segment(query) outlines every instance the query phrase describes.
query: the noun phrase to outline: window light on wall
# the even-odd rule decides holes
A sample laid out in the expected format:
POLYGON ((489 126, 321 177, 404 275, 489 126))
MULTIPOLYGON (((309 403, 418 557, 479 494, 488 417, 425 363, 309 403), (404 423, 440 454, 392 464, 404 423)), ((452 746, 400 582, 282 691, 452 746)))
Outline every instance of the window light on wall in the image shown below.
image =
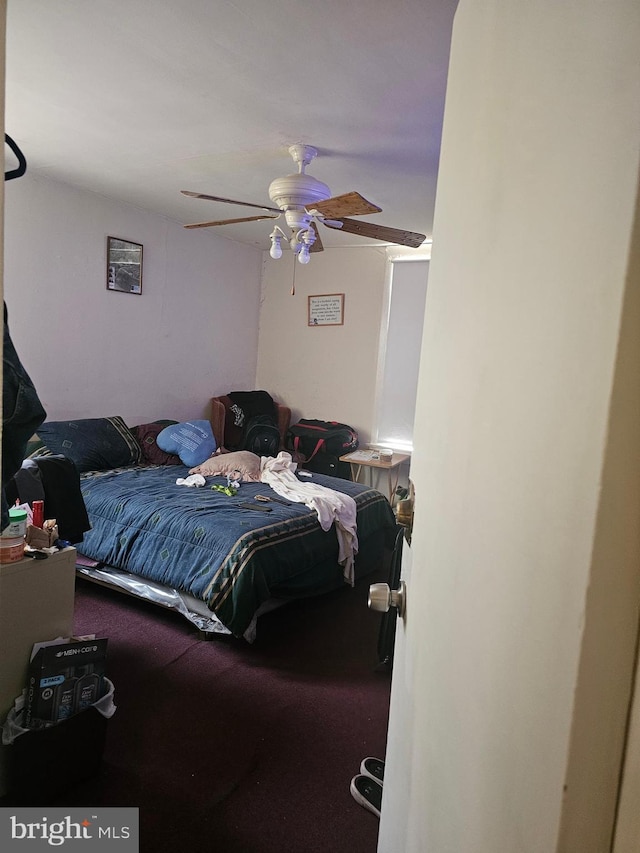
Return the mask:
POLYGON ((431 245, 427 245, 424 251, 406 251, 395 247, 387 250, 386 321, 381 328, 376 398, 376 413, 375 444, 380 447, 388 447, 401 452, 411 452, 413 448, 413 431, 419 367, 431 245))

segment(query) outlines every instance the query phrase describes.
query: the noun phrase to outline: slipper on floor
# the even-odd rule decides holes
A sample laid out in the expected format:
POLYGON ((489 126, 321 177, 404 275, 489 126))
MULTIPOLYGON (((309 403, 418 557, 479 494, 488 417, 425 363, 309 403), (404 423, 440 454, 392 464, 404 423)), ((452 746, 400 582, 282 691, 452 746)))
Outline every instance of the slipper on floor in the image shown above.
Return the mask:
POLYGON ((365 775, 357 775, 351 780, 350 791, 355 800, 361 805, 373 813, 379 818, 382 799, 382 785, 378 782, 370 777, 365 775))
POLYGON ((384 776, 384 768, 385 764, 382 760, 372 757, 368 757, 362 760, 360 768, 360 773, 373 779, 382 784, 384 776))

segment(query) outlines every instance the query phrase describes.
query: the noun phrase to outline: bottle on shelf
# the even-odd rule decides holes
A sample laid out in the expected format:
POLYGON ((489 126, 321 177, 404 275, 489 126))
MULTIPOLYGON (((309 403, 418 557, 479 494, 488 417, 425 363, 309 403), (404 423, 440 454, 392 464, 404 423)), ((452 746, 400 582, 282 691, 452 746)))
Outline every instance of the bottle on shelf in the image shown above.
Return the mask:
POLYGON ((42 529, 44 522, 44 502, 41 500, 34 500, 32 506, 33 517, 32 518, 32 526, 42 529))

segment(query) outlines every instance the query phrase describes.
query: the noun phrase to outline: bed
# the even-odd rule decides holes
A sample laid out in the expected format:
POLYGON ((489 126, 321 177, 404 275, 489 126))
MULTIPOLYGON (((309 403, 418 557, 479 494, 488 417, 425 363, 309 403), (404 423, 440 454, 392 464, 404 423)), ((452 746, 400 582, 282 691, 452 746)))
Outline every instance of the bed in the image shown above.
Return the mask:
MULTIPOLYGON (((266 482, 241 482, 235 495, 226 493, 227 479, 224 475, 206 476, 201 487, 187 487, 190 468, 179 459, 159 458, 157 446, 150 453, 149 433, 156 434, 166 421, 129 428, 120 417, 42 425, 38 436, 50 451, 68 453, 80 469, 80 487, 91 525, 78 546, 78 572, 81 577, 179 611, 205 636, 228 634, 253 642, 260 613, 297 598, 319 595, 347 584, 338 557, 338 538, 334 527, 323 531, 316 512, 303 503, 257 502, 256 494, 277 499, 278 495, 266 482), (118 433, 118 443, 127 445, 119 456, 101 446, 101 454, 95 455, 97 429, 106 423, 118 433), (268 511, 242 508, 242 504, 268 507, 268 511), (90 436, 91 454, 84 446, 90 436)), ((346 480, 313 474, 312 481, 355 500, 358 546, 353 572, 356 580, 380 566, 387 546, 391 548, 397 524, 388 500, 377 490, 346 480)))

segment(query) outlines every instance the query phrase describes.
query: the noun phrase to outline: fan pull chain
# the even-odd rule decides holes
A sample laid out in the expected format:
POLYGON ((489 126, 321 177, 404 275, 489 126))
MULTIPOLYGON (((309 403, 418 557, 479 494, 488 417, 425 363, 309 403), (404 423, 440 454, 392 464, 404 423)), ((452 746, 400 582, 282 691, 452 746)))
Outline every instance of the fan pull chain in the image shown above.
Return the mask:
POLYGON ((292 253, 293 257, 293 273, 292 284, 290 294, 292 296, 296 295, 295 294, 295 288, 296 266, 296 257, 295 253, 292 253))

